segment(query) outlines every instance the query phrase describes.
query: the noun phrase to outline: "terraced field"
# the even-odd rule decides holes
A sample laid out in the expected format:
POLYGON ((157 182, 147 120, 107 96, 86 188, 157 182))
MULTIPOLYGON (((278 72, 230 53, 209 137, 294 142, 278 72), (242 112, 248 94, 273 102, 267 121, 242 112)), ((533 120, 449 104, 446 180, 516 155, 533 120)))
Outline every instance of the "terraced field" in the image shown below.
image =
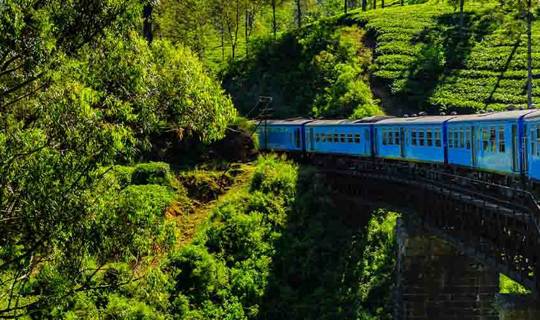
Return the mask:
MULTIPOLYGON (((498 110, 506 108, 510 105, 521 107, 526 105, 527 49, 527 40, 524 27, 515 27, 515 20, 508 19, 508 14, 498 10, 494 4, 475 5, 466 8, 463 31, 459 26, 459 14, 453 7, 439 3, 428 3, 364 12, 354 12, 351 16, 354 22, 359 24, 368 30, 375 44, 372 74, 372 83, 374 87, 384 88, 386 95, 403 104, 407 104, 409 110, 448 111, 456 110, 461 113, 490 109, 498 110), (510 21, 514 24, 512 28, 506 23, 510 21), (506 22, 501 21, 506 14, 506 22)), ((536 21, 533 25, 533 73, 535 77, 533 84, 533 95, 536 100, 540 97, 539 80, 540 66, 540 26, 536 21)), ((383 103, 392 103, 383 99, 383 103)))

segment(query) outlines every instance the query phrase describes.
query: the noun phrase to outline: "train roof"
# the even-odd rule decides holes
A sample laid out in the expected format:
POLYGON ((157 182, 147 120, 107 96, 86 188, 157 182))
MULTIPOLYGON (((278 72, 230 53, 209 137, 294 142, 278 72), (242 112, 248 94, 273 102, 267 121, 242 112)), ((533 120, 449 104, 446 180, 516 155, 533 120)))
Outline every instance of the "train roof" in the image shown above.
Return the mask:
POLYGON ((417 117, 412 117, 394 118, 381 120, 376 123, 378 125, 393 125, 416 124, 440 124, 451 119, 455 118, 455 116, 415 116, 417 117))
POLYGON ((514 110, 510 111, 494 112, 480 114, 460 115, 457 116, 453 119, 448 122, 453 123, 467 121, 489 121, 512 120, 516 120, 523 116, 525 116, 529 114, 538 111, 532 110, 514 110))
POLYGON ((523 118, 526 120, 530 120, 528 119, 532 120, 540 117, 540 110, 534 110, 534 111, 528 114, 523 118))
POLYGON ((339 125, 351 125, 362 124, 366 124, 366 123, 359 120, 339 119, 335 119, 337 120, 315 120, 311 122, 310 122, 305 126, 320 126, 339 125))
MULTIPOLYGON (((308 123, 312 121, 311 119, 296 118, 294 119, 274 120, 266 120, 266 125, 290 125, 295 126, 302 125, 308 123)), ((261 125, 265 125, 265 121, 262 121, 261 125)))

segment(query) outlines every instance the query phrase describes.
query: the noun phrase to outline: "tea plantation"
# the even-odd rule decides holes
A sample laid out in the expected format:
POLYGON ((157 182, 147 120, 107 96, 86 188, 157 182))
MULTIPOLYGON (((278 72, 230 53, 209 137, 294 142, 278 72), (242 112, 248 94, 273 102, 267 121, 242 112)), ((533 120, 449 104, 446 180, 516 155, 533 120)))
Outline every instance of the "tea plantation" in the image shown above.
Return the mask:
MULTIPOLYGON (((506 108, 510 105, 526 106, 527 53, 527 41, 525 26, 512 16, 512 12, 506 11, 493 4, 472 4, 465 7, 463 30, 459 26, 460 15, 453 7, 442 3, 421 4, 355 13, 351 16, 353 21, 368 30, 375 43, 372 73, 372 81, 376 86, 380 84, 390 97, 399 98, 400 103, 406 102, 410 110, 423 109, 435 111, 457 111, 461 113, 490 109, 498 110, 506 108)), ((538 49, 540 45, 540 26, 533 23, 533 74, 538 74, 540 65, 538 49)), ((533 97, 538 98, 540 90, 534 86, 540 82, 535 78, 533 82, 533 97)))

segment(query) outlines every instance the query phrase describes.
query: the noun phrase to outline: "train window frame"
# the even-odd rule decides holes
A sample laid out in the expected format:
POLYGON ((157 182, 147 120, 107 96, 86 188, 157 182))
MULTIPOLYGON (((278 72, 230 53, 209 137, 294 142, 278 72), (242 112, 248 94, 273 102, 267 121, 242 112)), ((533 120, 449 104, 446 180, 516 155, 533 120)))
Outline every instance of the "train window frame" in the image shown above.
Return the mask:
POLYGON ((419 144, 418 145, 422 147, 425 146, 425 131, 423 129, 419 129, 418 132, 418 140, 419 144))
POLYGON ((400 129, 395 129, 394 134, 394 145, 400 145, 401 141, 401 134, 399 130, 400 129))
POLYGON ((315 142, 318 143, 320 142, 320 133, 315 133, 315 142))
POLYGON ((360 133, 355 133, 354 136, 354 143, 355 143, 359 144, 361 141, 361 137, 360 133))
POLYGON ((434 129, 434 144, 436 147, 440 147, 442 146, 441 139, 441 130, 437 128, 438 129, 434 129))
POLYGON ((455 129, 448 129, 448 139, 447 137, 448 143, 448 148, 454 148, 453 134, 454 130, 455 129))
POLYGON ((432 147, 433 145, 433 133, 431 128, 427 128, 429 129, 426 129, 426 146, 428 147, 432 147))
POLYGON ((353 141, 353 134, 351 133, 347 133, 347 142, 349 143, 353 143, 354 139, 353 141))
POLYGON ((387 133, 386 129, 382 129, 382 143, 383 145, 387 145, 387 133))
POLYGON ((346 135, 347 134, 343 133, 338 134, 340 135, 340 142, 342 143, 346 143, 346 135))
POLYGON ((337 133, 333 133, 333 142, 335 143, 339 143, 339 134, 337 133))
POLYGON ((417 144, 417 133, 416 129, 412 128, 414 129, 411 129, 411 144, 412 146, 416 146, 417 144))
POLYGON ((501 153, 506 153, 505 138, 505 127, 503 126, 499 126, 497 135, 498 143, 498 152, 501 153), (502 137, 501 135, 502 133, 502 137))

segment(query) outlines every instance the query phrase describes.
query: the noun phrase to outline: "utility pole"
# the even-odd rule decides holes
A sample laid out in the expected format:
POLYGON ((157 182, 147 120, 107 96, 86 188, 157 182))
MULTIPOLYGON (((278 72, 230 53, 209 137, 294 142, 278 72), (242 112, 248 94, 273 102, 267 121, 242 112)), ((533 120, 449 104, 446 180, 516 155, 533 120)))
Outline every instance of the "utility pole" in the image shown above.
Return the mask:
POLYGON ((297 19, 298 27, 299 29, 302 25, 302 15, 301 0, 296 0, 297 12, 297 19))
POLYGON ((527 0, 527 40, 528 38, 527 45, 527 102, 528 108, 533 108, 532 93, 532 77, 533 79, 532 70, 532 25, 531 0, 527 0))

